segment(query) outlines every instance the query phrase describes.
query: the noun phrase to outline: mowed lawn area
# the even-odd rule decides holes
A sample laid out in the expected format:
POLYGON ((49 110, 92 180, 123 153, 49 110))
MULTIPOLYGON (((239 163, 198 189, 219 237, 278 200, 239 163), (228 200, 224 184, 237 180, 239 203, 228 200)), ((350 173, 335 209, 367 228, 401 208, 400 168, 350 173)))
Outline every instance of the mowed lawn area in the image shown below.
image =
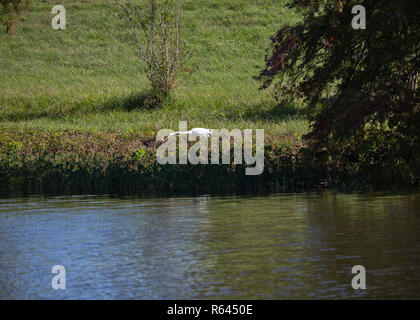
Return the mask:
POLYGON ((134 99, 148 88, 146 75, 134 53, 129 34, 124 24, 116 15, 116 9, 109 0, 62 0, 67 12, 67 29, 58 31, 51 29, 52 4, 47 1, 36 1, 33 9, 22 17, 14 37, 10 37, 2 32, 0 43, 0 117, 1 129, 56 131, 67 130, 96 133, 107 132, 130 133, 150 137, 163 128, 177 129, 179 120, 188 121, 188 127, 227 128, 264 128, 268 135, 291 135, 298 137, 307 132, 308 124, 298 103, 279 106, 269 91, 263 92, 258 90, 259 84, 254 78, 264 65, 264 57, 269 38, 283 24, 296 22, 299 18, 287 9, 283 0, 193 0, 185 1, 182 26, 182 36, 192 54, 179 77, 172 102, 159 109, 149 110, 133 107, 134 99))

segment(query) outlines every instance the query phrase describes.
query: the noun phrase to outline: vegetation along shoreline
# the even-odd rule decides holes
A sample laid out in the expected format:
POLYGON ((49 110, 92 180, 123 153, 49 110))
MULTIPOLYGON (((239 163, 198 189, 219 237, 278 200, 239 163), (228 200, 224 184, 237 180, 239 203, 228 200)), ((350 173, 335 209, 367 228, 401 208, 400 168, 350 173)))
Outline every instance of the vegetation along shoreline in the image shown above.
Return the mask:
POLYGON ((151 195, 172 193, 177 194, 206 193, 213 194, 282 192, 332 189, 346 192, 383 190, 396 191, 416 187, 416 181, 410 184, 396 176, 391 178, 380 168, 360 165, 340 167, 333 163, 327 164, 314 162, 311 154, 301 140, 291 135, 280 137, 266 137, 264 171, 260 176, 245 176, 244 171, 245 165, 199 165, 160 165, 156 159, 156 151, 159 145, 153 137, 146 138, 139 135, 114 133, 84 133, 70 130, 57 132, 10 130, 2 129, 0 137, 0 194, 5 196, 18 194, 25 195, 37 194, 54 195, 89 194, 151 195))

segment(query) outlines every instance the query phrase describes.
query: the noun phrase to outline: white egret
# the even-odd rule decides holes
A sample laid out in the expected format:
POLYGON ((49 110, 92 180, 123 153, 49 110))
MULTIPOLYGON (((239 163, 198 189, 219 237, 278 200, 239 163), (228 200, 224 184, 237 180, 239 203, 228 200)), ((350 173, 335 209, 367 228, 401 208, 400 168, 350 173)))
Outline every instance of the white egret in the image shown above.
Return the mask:
POLYGON ((192 130, 188 131, 184 131, 174 132, 169 135, 170 137, 179 134, 188 134, 195 137, 210 137, 212 134, 213 130, 209 129, 201 128, 193 128, 192 130))

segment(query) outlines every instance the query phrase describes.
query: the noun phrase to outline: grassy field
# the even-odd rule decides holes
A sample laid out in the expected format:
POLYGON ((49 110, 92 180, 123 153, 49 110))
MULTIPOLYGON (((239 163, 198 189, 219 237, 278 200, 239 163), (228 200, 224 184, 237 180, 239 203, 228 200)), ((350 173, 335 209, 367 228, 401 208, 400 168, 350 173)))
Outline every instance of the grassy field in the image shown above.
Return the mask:
POLYGON ((151 138, 158 130, 165 128, 177 129, 179 120, 187 120, 189 127, 228 128, 262 128, 271 136, 292 135, 298 138, 307 131, 308 124, 298 104, 280 107, 268 92, 258 91, 259 83, 253 79, 264 65, 264 51, 271 35, 281 26, 298 20, 297 16, 288 11, 283 0, 186 0, 183 15, 183 36, 193 54, 186 66, 186 71, 179 76, 174 95, 174 102, 156 110, 131 109, 132 97, 140 94, 148 88, 146 77, 131 46, 129 35, 124 25, 115 15, 115 8, 106 0, 61 0, 67 11, 67 30, 55 31, 51 27, 53 1, 35 1, 34 8, 21 18, 15 37, 8 37, 1 29, 0 40, 0 129, 6 130, 54 132, 66 130, 97 134, 102 132, 131 133, 151 138))

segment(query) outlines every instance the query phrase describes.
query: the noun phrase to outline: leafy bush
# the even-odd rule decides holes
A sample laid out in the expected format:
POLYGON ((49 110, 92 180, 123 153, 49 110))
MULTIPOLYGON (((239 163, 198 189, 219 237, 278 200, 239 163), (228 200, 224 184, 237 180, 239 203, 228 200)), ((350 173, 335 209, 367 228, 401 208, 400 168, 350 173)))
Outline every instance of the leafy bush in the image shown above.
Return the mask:
POLYGON ((115 4, 120 10, 121 17, 125 20, 133 41, 136 47, 136 51, 141 60, 146 64, 149 79, 153 92, 153 100, 162 101, 168 96, 174 85, 177 72, 180 65, 186 56, 182 44, 180 37, 180 19, 182 7, 182 0, 145 0, 141 1, 123 0, 114 0, 115 4))
POLYGON ((18 19, 25 10, 30 8, 32 4, 32 0, 0 0, 0 23, 5 25, 7 33, 11 35, 15 33, 16 26, 18 19))

